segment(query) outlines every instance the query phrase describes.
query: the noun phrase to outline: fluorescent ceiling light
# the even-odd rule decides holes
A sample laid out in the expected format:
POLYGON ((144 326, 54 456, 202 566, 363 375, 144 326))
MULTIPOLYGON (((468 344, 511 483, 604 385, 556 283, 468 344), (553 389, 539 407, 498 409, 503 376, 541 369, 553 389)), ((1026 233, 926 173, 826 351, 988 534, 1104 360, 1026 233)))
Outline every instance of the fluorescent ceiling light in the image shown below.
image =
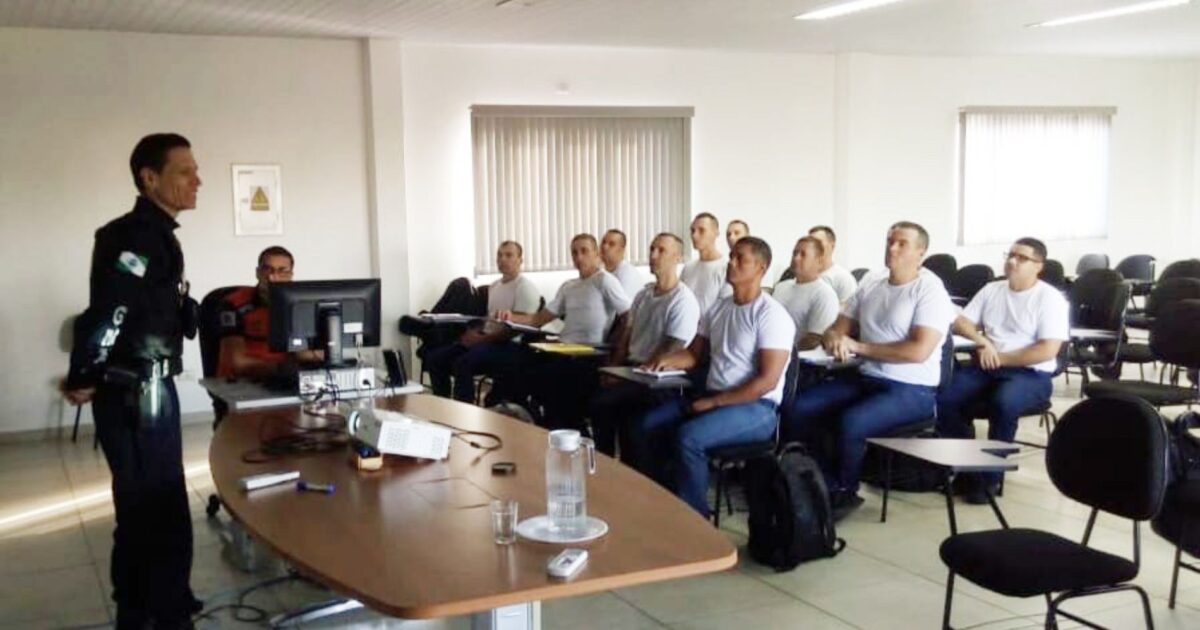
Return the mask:
POLYGON ((902 1, 903 0, 851 0, 822 7, 794 16, 798 20, 821 20, 838 17, 849 14, 882 6, 902 1))
POLYGON ((1189 4, 1192 0, 1154 0, 1146 2, 1142 2, 1090 13, 1055 19, 1028 25, 1030 27, 1051 27, 1122 16, 1169 8, 1177 6, 1189 4))

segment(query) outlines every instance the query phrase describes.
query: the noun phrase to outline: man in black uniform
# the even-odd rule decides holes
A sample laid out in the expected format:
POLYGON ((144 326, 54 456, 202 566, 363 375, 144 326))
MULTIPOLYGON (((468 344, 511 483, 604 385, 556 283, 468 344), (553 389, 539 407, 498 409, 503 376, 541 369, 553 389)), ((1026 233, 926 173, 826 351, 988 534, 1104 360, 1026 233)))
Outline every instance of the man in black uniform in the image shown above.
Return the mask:
POLYGON ((153 134, 140 140, 130 158, 131 172, 140 194, 132 210, 96 231, 91 270, 89 307, 76 321, 74 343, 64 393, 72 404, 92 402, 97 434, 112 474, 116 522, 111 570, 118 628, 188 628, 199 605, 189 587, 192 552, 191 519, 182 462, 179 403, 172 377, 181 371, 182 337, 195 335, 196 302, 187 295, 182 250, 174 234, 178 212, 194 208, 200 181, 188 140, 176 134, 153 134))

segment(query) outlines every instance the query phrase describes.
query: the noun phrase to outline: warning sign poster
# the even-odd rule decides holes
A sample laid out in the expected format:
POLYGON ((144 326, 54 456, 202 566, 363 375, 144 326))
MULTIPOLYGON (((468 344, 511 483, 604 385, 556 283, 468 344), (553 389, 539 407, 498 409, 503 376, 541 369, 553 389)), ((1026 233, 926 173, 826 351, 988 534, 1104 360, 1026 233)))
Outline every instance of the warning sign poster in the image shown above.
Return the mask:
POLYGON ((281 180, 280 182, 280 165, 236 165, 232 166, 232 181, 235 221, 235 234, 239 236, 274 235, 283 235, 281 180))

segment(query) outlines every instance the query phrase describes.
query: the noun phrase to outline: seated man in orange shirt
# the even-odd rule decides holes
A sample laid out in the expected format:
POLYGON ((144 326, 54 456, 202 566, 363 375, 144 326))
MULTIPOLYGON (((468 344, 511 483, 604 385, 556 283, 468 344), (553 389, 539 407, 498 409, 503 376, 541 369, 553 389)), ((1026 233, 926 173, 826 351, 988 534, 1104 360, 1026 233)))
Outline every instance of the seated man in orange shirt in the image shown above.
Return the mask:
POLYGON ((293 276, 294 258, 288 250, 280 246, 272 246, 260 252, 256 272, 257 286, 239 288, 226 295, 219 317, 221 337, 217 376, 227 378, 270 378, 294 373, 297 361, 321 361, 321 351, 304 351, 293 353, 271 351, 268 345, 269 317, 269 287, 271 283, 290 282, 293 276))

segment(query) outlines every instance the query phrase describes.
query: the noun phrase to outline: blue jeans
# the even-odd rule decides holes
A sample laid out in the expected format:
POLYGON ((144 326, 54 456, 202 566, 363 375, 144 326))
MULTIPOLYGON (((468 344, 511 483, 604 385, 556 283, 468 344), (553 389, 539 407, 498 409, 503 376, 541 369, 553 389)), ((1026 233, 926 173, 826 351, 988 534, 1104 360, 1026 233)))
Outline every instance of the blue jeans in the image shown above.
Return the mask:
POLYGON ((831 491, 857 492, 868 438, 882 436, 897 428, 931 418, 935 411, 935 387, 903 383, 887 379, 865 376, 856 372, 839 376, 801 392, 792 405, 783 415, 783 435, 785 440, 821 444, 832 437, 835 453, 830 454, 818 446, 812 450, 822 462, 831 491))
POLYGON ((640 419, 637 438, 642 444, 639 469, 672 490, 701 515, 708 517, 708 451, 715 448, 763 441, 772 438, 777 420, 775 403, 764 399, 718 408, 696 416, 690 416, 691 399, 681 399, 666 402, 652 409, 640 419))
POLYGON ((445 397, 451 394, 451 375, 453 379, 453 399, 465 402, 475 402, 475 386, 474 377, 481 374, 491 375, 505 370, 510 365, 516 362, 520 349, 516 344, 505 342, 481 343, 468 347, 457 343, 435 349, 427 356, 425 363, 430 375, 435 395, 445 397))
MULTIPOLYGON (((952 381, 937 397, 938 432, 945 437, 974 438, 973 414, 967 412, 975 408, 988 414, 989 426, 988 439, 1010 442, 1014 439, 1020 416, 1043 405, 1049 400, 1052 390, 1051 374, 1029 368, 1003 368, 988 370, 972 365, 956 370, 952 381)), ((999 481, 1000 473, 988 473, 985 478, 994 483, 999 481)))

